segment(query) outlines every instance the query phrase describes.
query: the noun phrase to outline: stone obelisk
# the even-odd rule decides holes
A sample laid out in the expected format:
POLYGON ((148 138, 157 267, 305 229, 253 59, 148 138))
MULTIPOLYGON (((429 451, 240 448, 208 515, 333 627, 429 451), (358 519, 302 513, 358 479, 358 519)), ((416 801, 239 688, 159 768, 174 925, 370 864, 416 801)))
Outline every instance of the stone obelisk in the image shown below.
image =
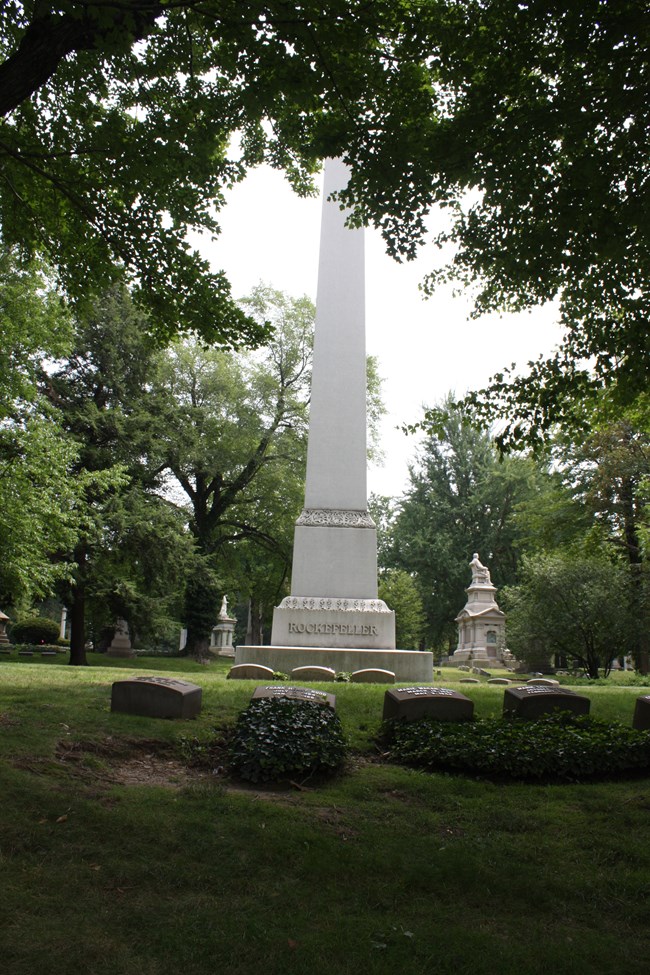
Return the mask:
POLYGON ((345 226, 346 213, 329 196, 347 184, 348 172, 342 160, 328 160, 325 165, 324 194, 321 230, 305 498, 305 506, 295 528, 291 593, 274 612, 271 645, 395 649, 394 615, 377 597, 377 551, 375 526, 367 511, 366 386, 364 231, 345 226))
POLYGON ((363 229, 346 227, 346 214, 330 196, 347 185, 349 172, 342 160, 328 160, 325 165, 305 497, 305 505, 295 527, 291 592, 274 611, 270 647, 237 647, 236 663, 260 663, 289 672, 294 667, 309 664, 325 665, 340 671, 375 668, 392 669, 399 679, 432 679, 432 654, 395 650, 395 615, 377 596, 377 556, 376 529, 367 509, 365 286, 363 229))

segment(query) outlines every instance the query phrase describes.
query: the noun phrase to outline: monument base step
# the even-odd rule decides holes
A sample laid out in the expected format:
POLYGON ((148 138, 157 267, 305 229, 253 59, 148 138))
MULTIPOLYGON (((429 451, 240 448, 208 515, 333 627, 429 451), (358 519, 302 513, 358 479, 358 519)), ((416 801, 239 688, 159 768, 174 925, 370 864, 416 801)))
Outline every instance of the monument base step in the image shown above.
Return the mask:
POLYGON ((343 648, 325 648, 286 646, 243 646, 235 647, 235 664, 258 664, 269 667, 274 670, 290 674, 293 669, 300 666, 317 666, 330 667, 336 672, 352 672, 365 669, 379 669, 392 671, 398 681, 418 681, 431 682, 433 678, 433 653, 420 651, 343 648))

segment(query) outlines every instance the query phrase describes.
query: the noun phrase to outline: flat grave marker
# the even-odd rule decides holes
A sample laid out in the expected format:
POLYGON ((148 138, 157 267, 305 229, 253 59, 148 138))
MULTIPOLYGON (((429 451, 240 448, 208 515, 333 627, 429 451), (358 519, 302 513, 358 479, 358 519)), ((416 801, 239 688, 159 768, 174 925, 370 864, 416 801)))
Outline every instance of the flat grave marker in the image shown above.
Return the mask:
POLYGON ((414 721, 424 717, 430 717, 436 720, 447 721, 457 721, 472 720, 475 703, 461 693, 448 688, 423 686, 419 687, 395 688, 386 691, 384 696, 383 719, 414 721))
POLYGON ((504 692, 503 715, 512 714, 517 717, 533 720, 545 714, 551 713, 556 710, 569 711, 575 714, 584 715, 589 714, 590 700, 586 697, 561 686, 551 686, 535 684, 527 684, 522 686, 506 688, 504 692))
POLYGON ((140 716, 171 719, 187 719, 196 717, 201 711, 202 689, 198 685, 175 679, 152 676, 142 676, 112 683, 111 711, 115 711, 140 716))

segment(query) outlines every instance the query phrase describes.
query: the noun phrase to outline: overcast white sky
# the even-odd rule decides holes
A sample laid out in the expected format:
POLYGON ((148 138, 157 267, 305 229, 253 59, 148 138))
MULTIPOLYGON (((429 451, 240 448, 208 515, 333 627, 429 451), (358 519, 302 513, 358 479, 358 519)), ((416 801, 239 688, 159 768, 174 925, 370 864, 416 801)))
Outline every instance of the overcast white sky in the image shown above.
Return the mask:
MULTIPOLYGON (((386 255, 380 234, 366 230, 366 324, 368 352, 377 357, 383 384, 383 396, 388 412, 381 429, 385 464, 369 469, 369 491, 392 496, 403 494, 408 482, 408 464, 414 460, 418 439, 405 436, 396 427, 420 419, 423 404, 432 405, 452 390, 459 394, 483 386, 494 373, 514 361, 523 372, 527 362, 550 350, 558 343, 561 333, 552 308, 540 309, 530 314, 485 317, 476 321, 469 321, 470 301, 443 288, 432 298, 424 300, 417 286, 440 258, 433 246, 423 248, 417 261, 400 265, 386 255)), ((227 271, 235 299, 245 296, 260 280, 295 297, 305 294, 316 300, 321 199, 298 199, 279 172, 260 167, 230 193, 227 206, 219 215, 222 232, 217 242, 200 246, 215 268, 227 271)))

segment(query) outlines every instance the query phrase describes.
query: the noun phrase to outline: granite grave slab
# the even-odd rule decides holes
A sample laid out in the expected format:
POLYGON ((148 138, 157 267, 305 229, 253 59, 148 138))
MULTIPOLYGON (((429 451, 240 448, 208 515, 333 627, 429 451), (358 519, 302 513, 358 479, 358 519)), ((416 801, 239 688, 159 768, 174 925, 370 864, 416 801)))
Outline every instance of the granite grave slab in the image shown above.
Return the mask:
POLYGON ((170 719, 188 719, 196 717, 201 712, 202 689, 197 685, 182 680, 153 676, 142 676, 112 683, 111 711, 120 712, 140 716, 170 719))
POLYGON ((443 721, 457 721, 472 720, 475 703, 461 693, 448 688, 436 687, 408 687, 406 688, 393 688, 385 692, 383 712, 383 720, 389 719, 412 721, 425 717, 443 721))
POLYGON ((650 730, 650 695, 645 695, 636 699, 633 721, 633 728, 637 730, 650 730))
POLYGON ((331 682, 335 680, 336 673, 333 668, 310 665, 294 668, 291 672, 291 676, 292 680, 322 681, 331 682))
POLYGON ((391 671, 378 668, 368 668, 354 671, 351 676, 351 682, 370 683, 395 683, 395 673, 391 671))
POLYGON ((569 711, 575 714, 582 715, 588 714, 590 709, 590 699, 560 686, 533 685, 528 684, 521 686, 506 688, 504 692, 503 715, 511 715, 526 719, 534 719, 557 710, 562 711, 569 711))
POLYGON ((259 664, 235 664, 228 673, 227 679, 245 679, 268 680, 273 678, 274 671, 270 668, 259 664))

